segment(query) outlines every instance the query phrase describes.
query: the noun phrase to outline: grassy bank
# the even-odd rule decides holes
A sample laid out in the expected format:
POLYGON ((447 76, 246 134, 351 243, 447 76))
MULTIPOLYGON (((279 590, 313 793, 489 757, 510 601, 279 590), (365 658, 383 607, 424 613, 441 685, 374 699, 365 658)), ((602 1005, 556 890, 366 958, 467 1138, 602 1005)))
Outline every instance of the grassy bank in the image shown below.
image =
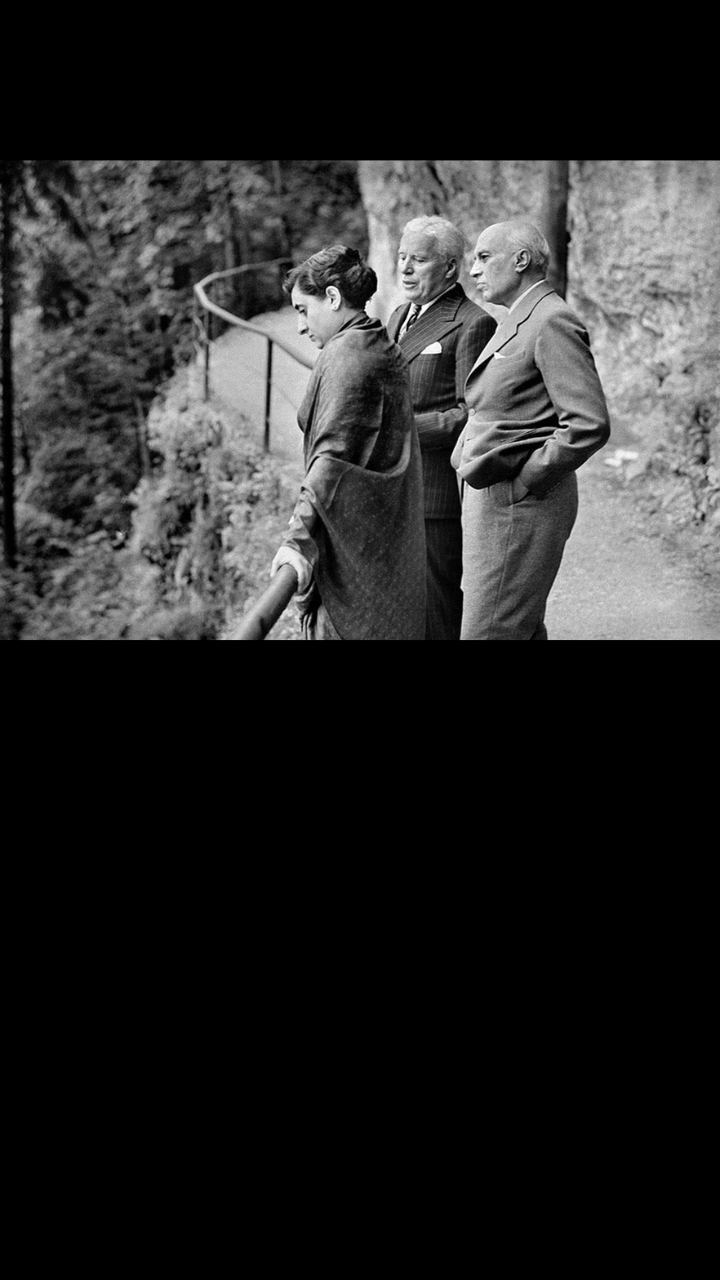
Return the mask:
MULTIPOLYGON (((296 497, 297 480, 280 461, 262 452, 256 425, 203 402, 195 368, 181 371, 152 406, 147 424, 153 465, 132 496, 134 510, 130 536, 120 539, 109 530, 78 539, 64 522, 43 520, 32 508, 19 510, 20 557, 17 571, 0 576, 0 638, 30 640, 225 639, 247 607, 269 584, 269 567, 282 537, 296 497)), ((272 639, 298 638, 292 604, 271 634, 272 639)))

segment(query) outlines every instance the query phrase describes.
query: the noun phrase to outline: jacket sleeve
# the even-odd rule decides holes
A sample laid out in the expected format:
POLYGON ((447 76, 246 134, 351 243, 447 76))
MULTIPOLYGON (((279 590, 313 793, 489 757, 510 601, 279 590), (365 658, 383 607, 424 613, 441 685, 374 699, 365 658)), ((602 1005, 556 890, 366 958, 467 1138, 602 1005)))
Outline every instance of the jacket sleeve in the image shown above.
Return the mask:
POLYGON ((490 339, 496 327, 496 321, 488 314, 481 314, 464 323, 460 330, 455 353, 455 404, 446 410, 415 413, 415 422, 421 447, 425 450, 452 448, 467 420, 468 410, 464 395, 465 382, 478 357, 490 339))
POLYGON ((610 434, 609 411, 590 347, 589 334, 573 315, 561 312, 547 319, 538 336, 535 349, 535 361, 558 419, 558 427, 542 446, 533 451, 518 475, 522 483, 538 497, 542 497, 569 472, 575 470, 606 443, 610 434))

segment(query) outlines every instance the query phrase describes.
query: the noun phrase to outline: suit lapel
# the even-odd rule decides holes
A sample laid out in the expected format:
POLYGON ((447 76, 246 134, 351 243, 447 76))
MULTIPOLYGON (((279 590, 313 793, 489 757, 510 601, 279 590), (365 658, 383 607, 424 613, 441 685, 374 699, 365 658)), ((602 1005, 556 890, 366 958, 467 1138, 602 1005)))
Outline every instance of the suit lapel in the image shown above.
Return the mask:
POLYGON ((397 335, 402 325, 409 310, 410 303, 394 311, 388 320, 387 327, 388 335, 393 341, 397 341, 397 335))
POLYGON ((548 282, 544 282, 525 297, 511 314, 506 315, 499 324, 489 341, 483 349, 468 376, 472 376, 479 368, 517 334, 519 327, 531 314, 541 299, 554 292, 553 288, 548 282))
MULTIPOLYGON (((461 285, 457 284, 422 314, 400 342, 400 347, 407 361, 414 360, 430 342, 440 341, 445 334, 457 326, 457 312, 466 295, 461 285)), ((403 309, 398 326, 398 332, 409 309, 409 305, 403 309)))

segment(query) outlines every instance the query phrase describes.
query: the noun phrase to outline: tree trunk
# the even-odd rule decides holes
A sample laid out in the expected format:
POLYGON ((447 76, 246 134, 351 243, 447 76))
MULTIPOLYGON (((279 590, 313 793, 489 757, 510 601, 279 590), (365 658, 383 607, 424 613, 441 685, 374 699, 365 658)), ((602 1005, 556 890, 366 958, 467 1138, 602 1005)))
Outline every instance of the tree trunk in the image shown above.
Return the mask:
MULTIPOLYGON (((117 304, 120 330, 123 345, 124 363, 121 376, 135 412, 137 456, 139 472, 142 477, 148 476, 151 469, 147 433, 146 417, 144 412, 135 377, 132 345, 131 328, 126 301, 120 289, 109 282, 108 287, 117 304)), ((99 254, 94 242, 94 237, 97 233, 93 231, 84 196, 81 188, 79 194, 79 209, 78 226, 86 246, 98 273, 98 278, 102 279, 106 274, 99 254)), ((112 256, 112 244, 108 230, 105 234, 106 262, 112 256)), ((87 186, 92 190, 93 184, 89 179, 87 186)))
POLYGON ((272 160, 274 191, 280 211, 280 256, 286 257, 291 261, 292 253, 290 230, 284 207, 284 186, 280 160, 272 160))
POLYGON ((2 164, 1 195, 2 242, 0 252, 0 277, 2 292, 1 321, 1 353, 0 357, 2 388, 2 449, 3 471, 3 530, 6 562, 11 569, 16 565, 15 494, 14 487, 14 443, 13 426, 14 410, 11 315, 12 308, 11 297, 12 288, 11 275, 12 253, 12 197, 13 177, 9 161, 2 164))
POLYGON ((125 362, 123 377, 128 394, 132 400, 135 413, 137 454, 139 470, 142 477, 148 476, 151 469, 147 433, 146 419, 141 400, 138 393, 133 368, 132 345, 127 307, 123 297, 118 292, 114 291, 119 304, 121 329, 123 339, 125 362))
POLYGON ((569 183, 569 161, 549 160, 545 162, 545 184, 541 217, 542 229, 550 245, 551 253, 550 265, 548 271, 548 279, 560 296, 565 297, 567 282, 567 267, 568 245, 567 214, 569 183))

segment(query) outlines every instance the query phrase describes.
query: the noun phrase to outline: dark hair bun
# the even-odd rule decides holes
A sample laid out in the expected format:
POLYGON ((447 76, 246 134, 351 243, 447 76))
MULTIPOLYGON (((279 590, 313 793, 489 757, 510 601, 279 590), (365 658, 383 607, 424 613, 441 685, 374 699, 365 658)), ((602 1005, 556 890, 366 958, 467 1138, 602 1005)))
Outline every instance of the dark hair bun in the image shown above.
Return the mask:
POLYGON ((322 294, 329 285, 337 287, 343 298, 350 306, 362 308, 377 289, 377 277, 375 271, 365 263, 358 250, 339 244, 335 244, 324 248, 289 273, 284 286, 287 293, 296 285, 303 292, 312 295, 322 294))

